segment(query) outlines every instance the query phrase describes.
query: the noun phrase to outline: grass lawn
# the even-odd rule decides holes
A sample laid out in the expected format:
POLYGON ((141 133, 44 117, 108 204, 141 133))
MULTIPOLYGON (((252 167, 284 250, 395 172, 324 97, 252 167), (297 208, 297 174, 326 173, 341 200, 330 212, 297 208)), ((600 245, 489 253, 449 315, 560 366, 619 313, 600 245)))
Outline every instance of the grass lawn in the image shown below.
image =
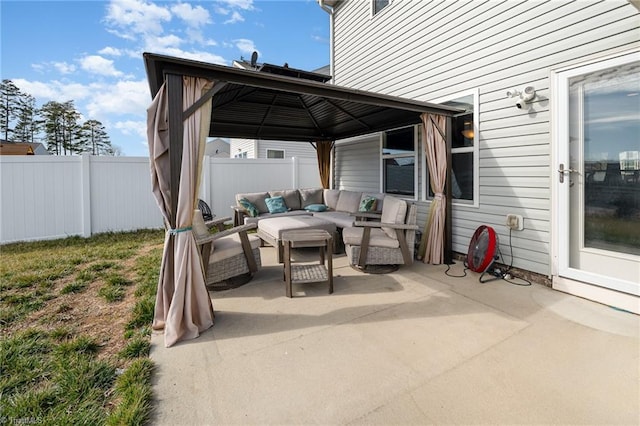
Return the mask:
POLYGON ((144 424, 148 421, 151 408, 151 377, 153 366, 149 358, 151 324, 164 235, 163 231, 149 230, 130 233, 100 234, 87 239, 75 237, 60 240, 12 244, 0 247, 0 327, 2 334, 0 345, 0 423, 122 425, 144 424))

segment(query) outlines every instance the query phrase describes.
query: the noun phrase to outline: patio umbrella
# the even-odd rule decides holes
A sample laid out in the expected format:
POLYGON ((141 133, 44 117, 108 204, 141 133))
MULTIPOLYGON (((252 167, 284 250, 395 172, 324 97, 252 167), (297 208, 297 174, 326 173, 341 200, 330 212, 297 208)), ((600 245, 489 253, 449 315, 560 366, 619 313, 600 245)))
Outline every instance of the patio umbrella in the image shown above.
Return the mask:
MULTIPOLYGON (((156 299, 153 328, 157 330, 164 330, 165 346, 169 347, 181 340, 194 338, 213 325, 213 310, 210 297, 206 288, 203 270, 194 236, 191 230, 193 214, 197 199, 198 183, 211 111, 211 102, 207 102, 184 120, 181 162, 171 161, 169 150, 170 143, 169 132, 168 91, 165 82, 157 94, 147 112, 147 129, 153 192, 168 230, 166 235, 156 299), (171 187, 171 167, 179 167, 179 180, 175 189, 171 187), (171 190, 177 190, 177 206, 172 213, 171 190)), ((182 111, 188 110, 212 84, 205 79, 182 76, 182 111)), ((171 152, 171 155, 180 157, 179 152, 171 152)))
POLYGON ((447 158, 445 132, 446 116, 425 113, 420 116, 423 122, 422 131, 423 139, 425 143, 425 151, 429 173, 430 187, 434 194, 431 204, 428 219, 425 226, 419 249, 419 255, 425 263, 440 264, 444 263, 444 247, 446 207, 446 196, 444 192, 447 170, 447 158))

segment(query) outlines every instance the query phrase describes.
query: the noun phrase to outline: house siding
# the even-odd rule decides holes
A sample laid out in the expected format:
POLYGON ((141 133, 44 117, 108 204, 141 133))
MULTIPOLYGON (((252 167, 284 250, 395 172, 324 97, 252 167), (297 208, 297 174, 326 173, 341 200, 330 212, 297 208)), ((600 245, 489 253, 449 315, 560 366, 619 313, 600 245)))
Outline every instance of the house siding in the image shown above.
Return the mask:
POLYGON ((290 158, 294 157, 299 158, 316 158, 316 153, 315 148, 306 142, 275 141, 268 141, 264 140, 262 141, 258 141, 258 158, 267 158, 267 150, 284 150, 285 158, 290 158))
POLYGON ((380 191, 380 182, 381 178, 380 169, 380 133, 369 135, 344 141, 337 142, 334 149, 334 188, 344 190, 353 190, 371 192, 375 193, 380 191))
MULTIPOLYGON (((512 1, 424 1, 394 0, 381 14, 371 17, 370 1, 347 0, 336 7, 334 26, 334 81, 339 85, 426 101, 432 101, 477 88, 479 95, 479 207, 453 205, 453 250, 465 254, 473 231, 481 224, 493 226, 499 234, 504 261, 509 261, 509 231, 504 225, 506 213, 523 215, 525 230, 512 233, 514 266, 550 276, 551 208, 551 147, 550 76, 551 70, 640 47, 640 12, 626 0, 562 2, 512 1), (512 87, 520 88, 527 85, 535 86, 537 96, 530 110, 518 110, 505 94, 512 87)), ((351 163, 347 157, 358 152, 337 149, 335 165, 351 163)), ((372 184, 363 177, 360 183, 349 174, 349 188, 365 188, 372 184)), ((420 201, 418 217, 421 227, 426 219, 428 202, 420 201)), ((378 166, 376 170, 378 185, 380 179, 378 166)))
POLYGON ((230 140, 230 158, 235 158, 236 155, 243 152, 247 152, 247 158, 256 158, 255 140, 251 139, 234 139, 236 138, 230 140))

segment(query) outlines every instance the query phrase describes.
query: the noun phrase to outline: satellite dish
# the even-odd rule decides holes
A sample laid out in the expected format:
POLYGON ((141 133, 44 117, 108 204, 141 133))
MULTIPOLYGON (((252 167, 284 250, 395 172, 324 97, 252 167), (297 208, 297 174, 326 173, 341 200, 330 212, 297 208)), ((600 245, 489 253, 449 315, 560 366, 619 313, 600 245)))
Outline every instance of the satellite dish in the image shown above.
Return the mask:
POLYGON ((251 61, 250 63, 252 67, 255 67, 257 62, 258 56, 258 52, 254 50, 251 56, 251 61))
POLYGON ((497 259, 496 252, 498 245, 498 238, 494 229, 486 225, 482 225, 476 229, 472 237, 468 250, 466 262, 469 269, 473 271, 482 273, 480 278, 480 282, 487 282, 482 280, 482 275, 489 270, 489 269, 497 259))

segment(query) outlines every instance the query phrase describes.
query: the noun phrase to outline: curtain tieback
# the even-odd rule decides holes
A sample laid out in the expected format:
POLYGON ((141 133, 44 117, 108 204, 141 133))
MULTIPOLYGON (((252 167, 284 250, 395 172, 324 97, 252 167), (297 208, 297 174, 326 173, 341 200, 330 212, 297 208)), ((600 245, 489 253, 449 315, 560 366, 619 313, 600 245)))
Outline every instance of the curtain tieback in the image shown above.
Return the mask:
POLYGON ((434 194, 434 199, 436 200, 440 200, 444 199, 444 193, 440 192, 434 194))
POLYGON ((179 233, 190 231, 192 230, 192 227, 190 226, 186 227, 185 227, 173 229, 169 229, 167 232, 172 235, 175 235, 179 233))

